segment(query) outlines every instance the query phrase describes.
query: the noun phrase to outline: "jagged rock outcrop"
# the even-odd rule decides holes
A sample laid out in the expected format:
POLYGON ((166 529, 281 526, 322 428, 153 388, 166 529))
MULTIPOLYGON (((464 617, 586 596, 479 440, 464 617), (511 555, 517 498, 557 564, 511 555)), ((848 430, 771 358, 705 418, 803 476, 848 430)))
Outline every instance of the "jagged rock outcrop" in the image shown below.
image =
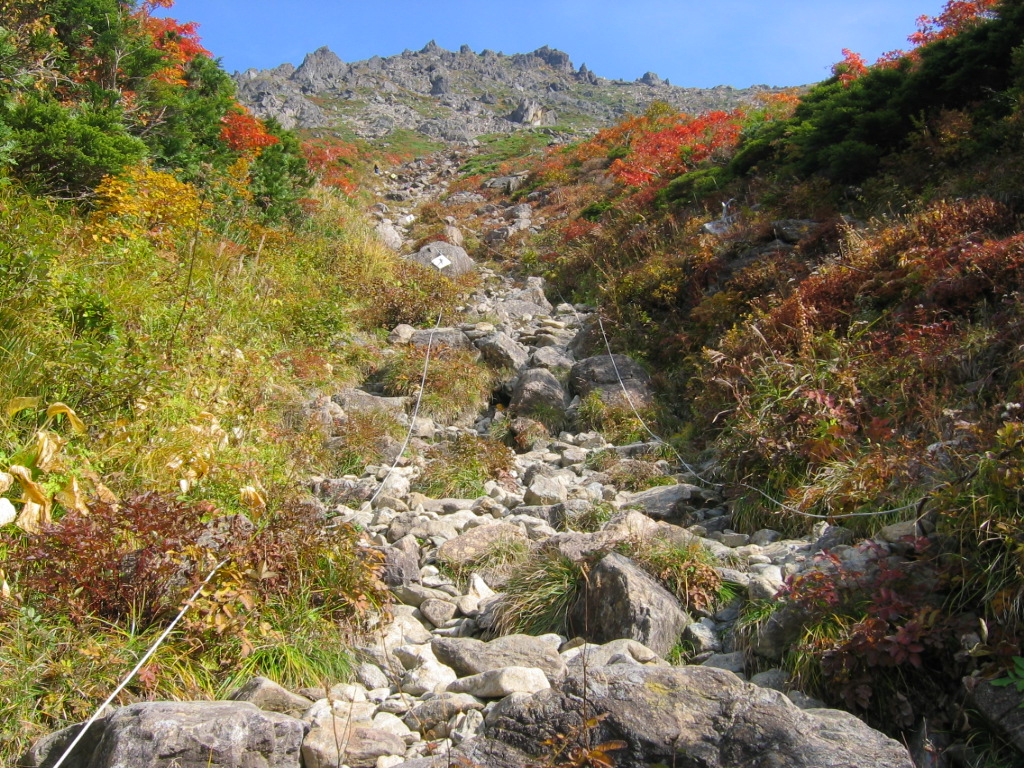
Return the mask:
POLYGON ((712 89, 678 88, 650 73, 635 82, 604 80, 583 65, 577 71, 567 53, 544 46, 530 53, 507 55, 485 50, 478 54, 463 44, 458 51, 448 51, 432 41, 418 51, 348 63, 324 46, 309 54, 298 68, 287 64, 267 70, 249 70, 236 76, 239 100, 260 117, 275 117, 288 127, 315 128, 343 124, 364 138, 379 138, 399 129, 413 130, 447 142, 466 143, 483 134, 554 125, 556 120, 568 126, 610 123, 628 113, 643 113, 653 100, 664 101, 687 113, 733 108, 751 100, 756 92, 774 89, 761 85, 740 89, 723 86, 712 89))

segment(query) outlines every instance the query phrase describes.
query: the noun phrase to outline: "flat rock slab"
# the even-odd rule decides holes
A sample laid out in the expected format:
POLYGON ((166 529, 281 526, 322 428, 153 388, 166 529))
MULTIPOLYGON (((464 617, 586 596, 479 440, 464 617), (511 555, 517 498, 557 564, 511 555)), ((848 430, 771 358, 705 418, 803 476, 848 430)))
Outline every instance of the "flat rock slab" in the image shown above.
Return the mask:
POLYGON ((305 697, 291 692, 275 682, 264 677, 256 677, 228 696, 229 700, 250 702, 265 711, 277 712, 295 717, 300 717, 313 705, 313 701, 305 697))
POLYGON ((437 560, 456 566, 467 566, 477 561, 492 549, 508 543, 525 542, 527 538, 520 528, 509 523, 496 523, 496 524, 475 528, 445 542, 438 548, 437 560))
POLYGON ((496 669, 513 666, 541 668, 553 683, 561 679, 566 675, 566 665, 553 644, 536 637, 520 634, 512 634, 487 642, 469 638, 450 638, 436 637, 431 642, 431 646, 438 660, 454 669, 460 677, 474 675, 496 669))
POLYGON ((541 669, 515 666, 492 670, 460 679, 449 685, 448 690, 453 692, 470 694, 478 698, 502 698, 517 693, 533 694, 551 687, 546 675, 541 669))
POLYGON ((703 505, 702 489, 697 486, 686 484, 661 486, 635 493, 626 494, 623 500, 623 507, 637 507, 650 517, 658 520, 674 523, 683 521, 691 508, 703 505))
POLYGON ((503 702, 487 721, 485 736, 537 756, 542 740, 569 732, 578 721, 584 697, 593 712, 608 713, 589 736, 594 744, 621 738, 628 746, 613 753, 617 768, 641 768, 653 764, 714 768, 914 768, 905 748, 851 715, 834 710, 800 710, 780 692, 745 683, 727 671, 698 667, 650 667, 618 665, 567 678, 563 688, 503 702))
POLYGON ((653 395, 650 389, 650 376, 638 362, 628 356, 617 354, 613 355, 600 355, 583 360, 575 364, 570 371, 570 386, 573 393, 585 397, 596 390, 607 403, 627 403, 623 390, 628 393, 629 399, 636 407, 650 405, 653 401, 653 395))

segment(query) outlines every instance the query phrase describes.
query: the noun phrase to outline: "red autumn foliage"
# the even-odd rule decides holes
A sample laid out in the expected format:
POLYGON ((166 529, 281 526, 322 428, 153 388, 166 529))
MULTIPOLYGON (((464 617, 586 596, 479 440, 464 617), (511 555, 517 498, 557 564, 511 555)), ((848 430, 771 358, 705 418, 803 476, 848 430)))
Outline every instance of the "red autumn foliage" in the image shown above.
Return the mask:
POLYGON ((710 157, 718 151, 735 146, 739 138, 743 114, 738 111, 731 112, 713 111, 695 118, 680 115, 678 123, 655 132, 643 134, 633 142, 632 151, 628 156, 614 161, 610 169, 619 181, 632 186, 644 186, 658 179, 667 179, 680 175, 710 157))
POLYGON ((833 66, 832 71, 844 87, 849 87, 850 84, 867 72, 867 67, 862 55, 845 48, 841 50, 845 59, 833 66))
POLYGON ((353 194, 359 186, 354 177, 354 165, 359 156, 359 149, 355 145, 331 139, 315 139, 303 143, 302 149, 309 169, 323 185, 340 189, 348 194, 353 194))
POLYGON ((263 122, 251 115, 241 104, 236 104, 234 110, 227 113, 221 120, 221 140, 233 150, 245 154, 258 154, 263 148, 278 143, 279 139, 267 131, 263 122))
POLYGON ((909 36, 908 41, 915 47, 910 51, 896 50, 885 53, 877 61, 875 65, 885 67, 894 65, 902 59, 907 58, 916 61, 919 56, 918 48, 936 41, 951 38, 972 27, 981 21, 991 17, 994 9, 1002 0, 949 0, 938 16, 921 15, 916 21, 917 31, 909 36))
POLYGON ((161 52, 167 66, 155 74, 155 78, 168 83, 184 84, 184 71, 196 56, 212 57, 211 53, 200 43, 197 22, 180 22, 170 17, 154 17, 151 12, 157 7, 170 8, 174 0, 146 0, 135 15, 143 31, 150 39, 154 48, 161 52))

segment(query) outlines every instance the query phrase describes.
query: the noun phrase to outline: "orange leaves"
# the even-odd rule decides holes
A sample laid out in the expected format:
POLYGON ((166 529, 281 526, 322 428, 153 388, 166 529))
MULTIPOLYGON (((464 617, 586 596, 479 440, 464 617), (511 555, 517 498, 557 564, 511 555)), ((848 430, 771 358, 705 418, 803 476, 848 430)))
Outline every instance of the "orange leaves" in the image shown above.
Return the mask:
POLYGON ((854 81, 863 75, 867 72, 867 67, 862 55, 845 48, 841 50, 845 58, 842 61, 834 65, 832 69, 833 74, 837 77, 844 87, 848 87, 854 81))
POLYGON ((920 55, 916 49, 936 41, 952 38, 982 21, 992 17, 994 10, 1001 0, 948 0, 941 13, 937 16, 922 15, 916 20, 917 31, 907 37, 914 49, 910 51, 896 50, 885 53, 874 64, 882 68, 895 66, 902 59, 918 60, 920 55))
POLYGON ((257 155, 264 148, 278 143, 279 139, 267 131, 262 121, 253 116, 241 104, 236 104, 234 110, 229 112, 221 118, 221 140, 234 151, 249 155, 257 155))
POLYGON ((950 38, 975 25, 980 21, 990 17, 993 10, 1000 0, 949 0, 939 15, 934 17, 923 15, 917 19, 917 31, 907 39, 916 47, 940 40, 950 38))

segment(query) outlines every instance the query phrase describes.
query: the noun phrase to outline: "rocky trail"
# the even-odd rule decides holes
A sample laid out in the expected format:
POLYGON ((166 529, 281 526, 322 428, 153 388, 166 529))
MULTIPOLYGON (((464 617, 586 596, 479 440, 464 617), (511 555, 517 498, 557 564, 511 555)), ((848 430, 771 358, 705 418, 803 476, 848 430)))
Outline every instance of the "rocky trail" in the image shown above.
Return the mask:
MULTIPOLYGON (((381 558, 395 604, 375 634, 357 641, 360 660, 353 681, 290 692, 267 679, 255 679, 223 702, 139 703, 117 709, 95 724, 64 766, 96 768, 152 765, 270 767, 277 768, 577 765, 650 766, 912 767, 908 749, 848 714, 828 708, 796 689, 778 663, 800 631, 800 616, 780 610, 754 635, 742 632, 741 611, 748 602, 771 600, 788 576, 845 565, 860 572, 899 562, 907 524, 892 525, 870 541, 856 543, 846 529, 821 523, 812 538, 789 540, 769 528, 749 535, 732 531, 730 512, 718 489, 682 468, 671 452, 655 441, 612 446, 600 433, 575 428, 580 404, 594 391, 607 401, 645 403, 652 397, 645 369, 625 355, 610 356, 593 325, 593 308, 550 303, 539 277, 522 281, 477 266, 455 245, 440 243, 413 256, 426 264, 443 255, 450 271, 477 269, 481 280, 459 323, 430 328, 396 327, 389 345, 464 349, 506 375, 485 411, 446 427, 414 414, 415 399, 386 397, 371 388, 347 390, 309 401, 307 411, 329 426, 358 411, 385 410, 407 424, 414 449, 354 476, 313 478, 311 486, 331 522, 361 526, 381 558), (475 498, 432 498, 411 489, 423 466, 414 456, 433 445, 496 433, 504 434, 518 447, 508 471, 484 485, 486 494, 475 498), (520 604, 508 599, 509 569, 496 562, 500 552, 518 553, 528 561, 576 564, 587 574, 566 609, 564 634, 518 633, 520 604), (698 546, 733 597, 725 602, 686 605, 629 554, 658 544, 682 549, 698 546), (625 480, 642 473, 658 480, 654 487, 632 491, 625 480), (566 427, 553 436, 539 423, 541 415, 566 427), (815 557, 827 548, 833 559, 815 557)), ((400 249, 417 204, 441 194, 456 162, 413 164, 390 178, 377 212, 381 237, 400 249)), ((490 238, 537 226, 528 203, 489 210, 490 238)), ((41 739, 23 761, 25 766, 52 766, 78 727, 41 739)))

